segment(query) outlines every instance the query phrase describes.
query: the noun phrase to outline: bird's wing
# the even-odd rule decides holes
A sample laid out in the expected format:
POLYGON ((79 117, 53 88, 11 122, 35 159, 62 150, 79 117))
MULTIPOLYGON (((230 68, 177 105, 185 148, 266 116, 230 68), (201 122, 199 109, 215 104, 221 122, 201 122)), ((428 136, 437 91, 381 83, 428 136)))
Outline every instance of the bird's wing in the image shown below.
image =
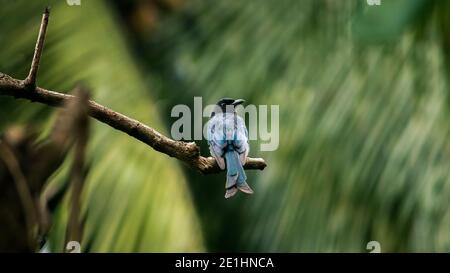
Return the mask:
POLYGON ((245 123, 243 119, 237 115, 236 116, 236 140, 234 141, 234 145, 240 156, 240 160, 242 164, 243 165, 244 165, 248 156, 249 152, 248 135, 248 131, 245 125, 245 123))
POLYGON ((210 150, 210 154, 215 158, 218 165, 219 165, 220 169, 225 170, 225 160, 223 156, 224 154, 224 149, 226 145, 225 137, 223 135, 222 123, 220 115, 216 115, 210 119, 208 123, 207 132, 208 142, 210 150))

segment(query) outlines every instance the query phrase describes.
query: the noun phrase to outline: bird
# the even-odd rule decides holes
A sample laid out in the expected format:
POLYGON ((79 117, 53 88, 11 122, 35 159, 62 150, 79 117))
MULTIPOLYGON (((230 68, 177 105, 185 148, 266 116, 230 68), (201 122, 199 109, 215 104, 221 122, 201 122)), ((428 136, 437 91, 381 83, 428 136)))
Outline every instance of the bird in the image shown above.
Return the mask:
POLYGON ((207 132, 209 148, 211 156, 214 157, 220 169, 226 170, 225 197, 227 199, 235 195, 239 191, 249 194, 255 193, 246 182, 247 178, 243 167, 249 154, 248 131, 243 120, 236 112, 235 107, 246 102, 242 99, 223 98, 218 101, 213 110, 207 128, 207 132))

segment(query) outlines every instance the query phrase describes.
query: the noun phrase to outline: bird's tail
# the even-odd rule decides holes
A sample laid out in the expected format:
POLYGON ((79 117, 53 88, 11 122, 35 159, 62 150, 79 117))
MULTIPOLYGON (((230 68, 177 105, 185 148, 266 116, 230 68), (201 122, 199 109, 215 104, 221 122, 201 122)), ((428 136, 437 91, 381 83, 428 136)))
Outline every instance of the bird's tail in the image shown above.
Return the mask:
POLYGON ((226 165, 227 169, 227 178, 225 187, 228 189, 234 186, 236 186, 238 179, 239 173, 240 175, 239 168, 238 155, 236 151, 232 150, 227 150, 225 154, 226 165))
POLYGON ((243 167, 240 160, 239 155, 234 149, 230 149, 225 152, 225 157, 227 168, 227 178, 225 187, 227 191, 226 198, 233 196, 237 192, 236 188, 244 192, 249 194, 253 193, 252 189, 248 185, 246 182, 247 178, 243 167))

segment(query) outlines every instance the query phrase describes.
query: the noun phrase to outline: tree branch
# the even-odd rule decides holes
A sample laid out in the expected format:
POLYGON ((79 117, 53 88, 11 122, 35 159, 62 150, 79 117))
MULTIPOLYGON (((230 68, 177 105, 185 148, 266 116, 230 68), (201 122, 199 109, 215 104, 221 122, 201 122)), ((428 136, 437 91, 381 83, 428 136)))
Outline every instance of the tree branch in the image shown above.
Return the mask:
MULTIPOLYGON (((88 103, 88 110, 90 116, 145 143, 157 151, 178 159, 182 161, 192 168, 204 174, 216 173, 221 171, 213 157, 201 157, 199 146, 194 142, 188 142, 176 141, 167 137, 154 129, 140 122, 90 100, 88 103)), ((25 80, 18 80, 0 72, 0 95, 16 97, 45 104, 51 106, 61 106, 69 100, 74 99, 74 96, 44 89, 35 86, 37 70, 42 52, 45 35, 48 22, 49 12, 47 8, 42 19, 40 31, 29 75, 25 80)), ((267 166, 263 158, 248 158, 244 168, 247 169, 257 169, 262 170, 267 166)))

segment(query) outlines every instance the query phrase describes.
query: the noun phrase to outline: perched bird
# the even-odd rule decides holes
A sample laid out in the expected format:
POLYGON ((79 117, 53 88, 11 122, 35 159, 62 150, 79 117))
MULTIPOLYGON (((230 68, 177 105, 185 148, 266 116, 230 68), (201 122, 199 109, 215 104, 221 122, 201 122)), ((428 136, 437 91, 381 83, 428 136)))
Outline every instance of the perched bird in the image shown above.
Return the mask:
POLYGON ((208 137, 208 141, 211 155, 215 158, 218 165, 222 170, 227 169, 227 177, 225 187, 226 191, 225 198, 229 198, 235 195, 238 190, 251 195, 253 191, 246 182, 247 178, 243 166, 246 161, 249 152, 248 137, 248 132, 243 119, 235 111, 236 106, 245 102, 244 100, 240 99, 235 100, 230 98, 224 98, 219 100, 212 114, 207 127, 208 137))

